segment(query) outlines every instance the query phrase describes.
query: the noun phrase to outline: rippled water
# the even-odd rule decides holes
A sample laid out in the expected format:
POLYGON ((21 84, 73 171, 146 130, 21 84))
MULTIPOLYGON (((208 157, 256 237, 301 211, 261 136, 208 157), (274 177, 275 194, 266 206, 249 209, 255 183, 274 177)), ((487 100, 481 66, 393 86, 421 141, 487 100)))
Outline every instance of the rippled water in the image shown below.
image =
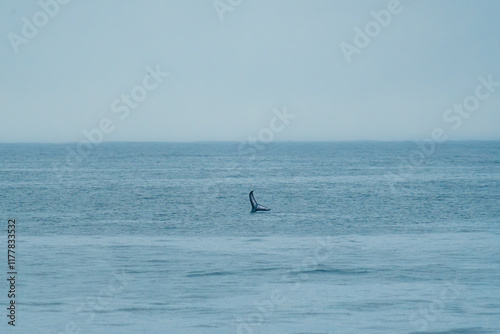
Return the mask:
MULTIPOLYGON (((0 208, 5 221, 15 217, 17 226, 18 314, 16 330, 21 333, 438 333, 500 333, 500 142, 444 143, 418 163, 407 163, 418 148, 414 143, 366 143, 284 143, 268 145, 254 156, 240 154, 237 143, 161 144, 103 144, 78 161, 67 153, 66 145, 0 145, 0 208), (272 212, 250 214, 249 191, 254 190, 257 201, 271 208, 272 212)), ((1 280, 0 289, 7 292, 7 281, 1 280)), ((3 315, 2 332, 10 327, 3 315)), ((6 292, 0 302, 7 306, 6 292)), ((5 246, 5 231, 0 240, 5 246)))

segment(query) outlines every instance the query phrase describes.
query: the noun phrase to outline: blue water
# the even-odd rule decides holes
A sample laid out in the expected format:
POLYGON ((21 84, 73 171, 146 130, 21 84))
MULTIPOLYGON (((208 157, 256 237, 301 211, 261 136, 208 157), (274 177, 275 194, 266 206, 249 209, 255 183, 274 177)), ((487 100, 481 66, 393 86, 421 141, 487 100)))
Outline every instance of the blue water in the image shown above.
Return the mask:
MULTIPOLYGON (((77 144, 60 145, 0 144, 0 207, 4 223, 15 218, 17 227, 17 308, 16 329, 18 333, 408 333, 500 333, 500 142, 450 142, 423 149, 413 143, 348 142, 344 143, 275 143, 264 146, 253 155, 238 151, 239 143, 164 144, 160 143, 106 143, 77 156, 69 153, 77 144), (271 212, 251 214, 248 193, 253 189, 258 202, 271 208, 271 212)), ((1 279, 0 304, 7 306, 7 280, 1 279)), ((1 248, 6 252, 6 231, 2 227, 1 248)), ((1 333, 11 330, 2 314, 1 333)), ((6 258, 0 266, 6 274, 6 258)))

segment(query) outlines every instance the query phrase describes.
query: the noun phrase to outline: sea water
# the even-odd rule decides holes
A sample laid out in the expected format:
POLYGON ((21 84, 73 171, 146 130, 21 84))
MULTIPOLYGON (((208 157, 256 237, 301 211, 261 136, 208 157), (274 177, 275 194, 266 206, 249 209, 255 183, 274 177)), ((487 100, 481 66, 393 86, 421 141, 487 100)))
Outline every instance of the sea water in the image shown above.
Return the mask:
POLYGON ((244 151, 238 143, 105 143, 91 148, 68 144, 0 144, 0 207, 2 215, 2 277, 7 278, 7 220, 16 220, 16 309, 15 330, 8 323, 9 281, 0 280, 1 332, 34 333, 435 333, 444 334, 500 333, 500 142, 452 142, 422 146, 413 143, 346 142, 342 143, 272 143, 244 151), (252 189, 258 202, 271 208, 270 212, 252 214, 248 194, 252 189))

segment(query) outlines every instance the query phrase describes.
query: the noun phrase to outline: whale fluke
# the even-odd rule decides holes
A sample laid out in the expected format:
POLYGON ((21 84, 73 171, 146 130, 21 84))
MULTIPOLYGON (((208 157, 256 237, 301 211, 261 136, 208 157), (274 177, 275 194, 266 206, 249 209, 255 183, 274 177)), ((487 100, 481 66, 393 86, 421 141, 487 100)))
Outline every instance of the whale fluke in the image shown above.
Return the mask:
POLYGON ((249 195, 249 197, 252 207, 251 213, 253 213, 259 211, 270 211, 270 209, 262 205, 258 204, 254 197, 253 192, 252 190, 249 195))

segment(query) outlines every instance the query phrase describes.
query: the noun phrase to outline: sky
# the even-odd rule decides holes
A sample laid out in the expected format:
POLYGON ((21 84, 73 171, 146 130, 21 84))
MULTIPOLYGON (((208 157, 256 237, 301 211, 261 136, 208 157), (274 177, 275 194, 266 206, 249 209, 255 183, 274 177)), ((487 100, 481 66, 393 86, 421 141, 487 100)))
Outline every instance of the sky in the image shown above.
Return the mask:
POLYGON ((0 5, 0 142, 77 142, 86 138, 105 141, 242 141, 252 137, 275 141, 425 140, 438 128, 451 140, 500 140, 500 2, 496 0, 401 0, 367 1, 335 0, 110 0, 106 1, 90 0, 1 0, 0 5))

